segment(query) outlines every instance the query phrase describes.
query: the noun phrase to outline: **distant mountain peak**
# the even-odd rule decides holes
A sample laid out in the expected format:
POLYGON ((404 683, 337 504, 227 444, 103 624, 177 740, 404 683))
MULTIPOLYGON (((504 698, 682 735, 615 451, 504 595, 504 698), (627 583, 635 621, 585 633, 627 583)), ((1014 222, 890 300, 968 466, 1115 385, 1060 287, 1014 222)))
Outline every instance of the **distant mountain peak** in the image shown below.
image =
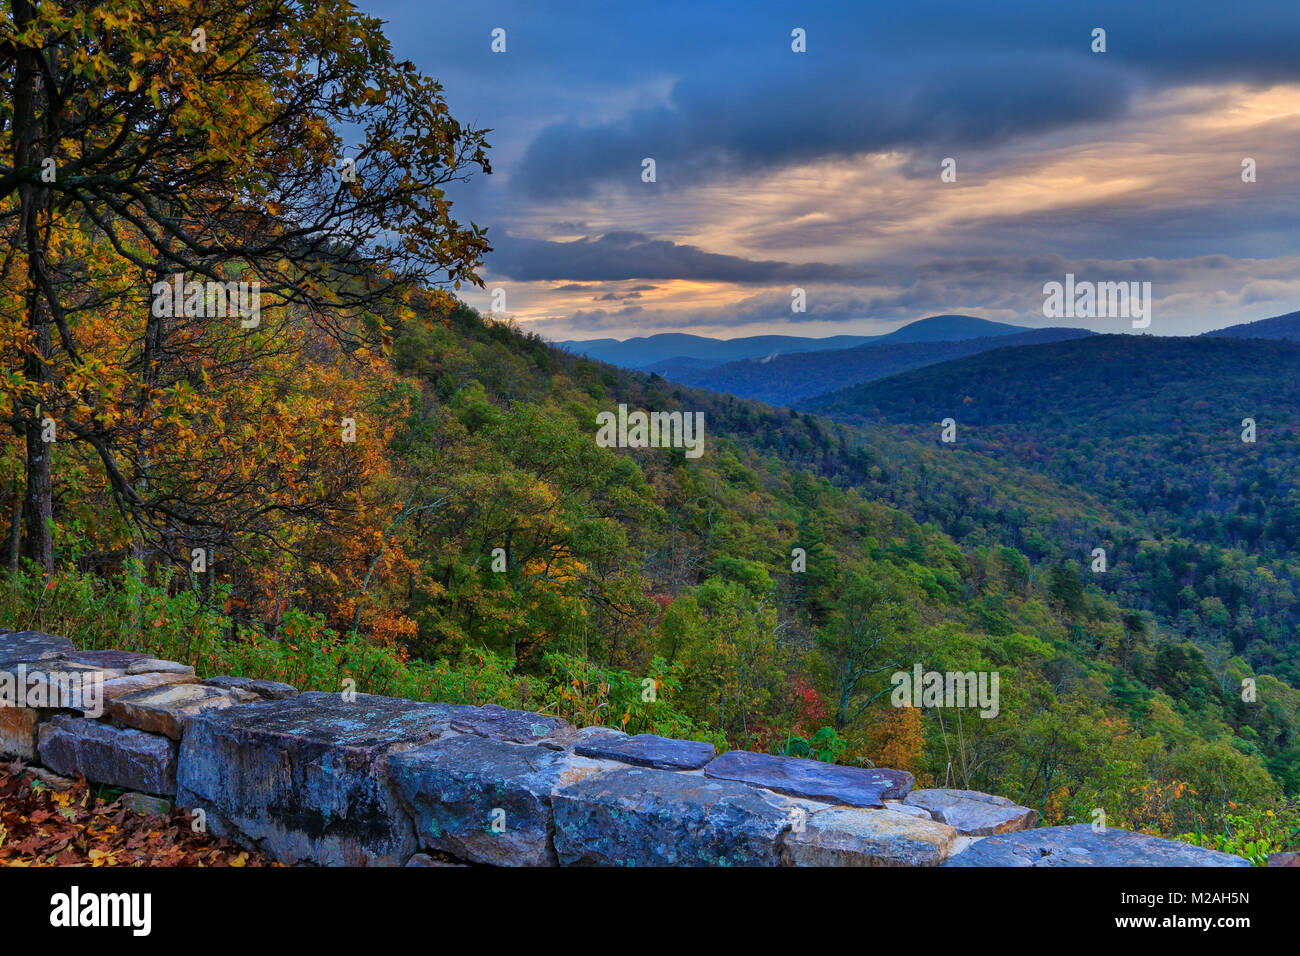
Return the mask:
POLYGON ((1029 328, 958 314, 944 314, 919 319, 888 333, 875 335, 840 335, 825 337, 766 335, 721 339, 685 333, 663 333, 620 340, 610 338, 558 341, 553 345, 566 351, 626 368, 659 371, 664 368, 705 367, 744 360, 768 360, 796 353, 821 352, 881 344, 915 343, 966 340, 1027 332, 1029 328))
POLYGON ((882 337, 884 341, 897 342, 950 341, 1015 334, 1031 330, 1026 327, 1008 324, 961 314, 942 314, 916 320, 882 337))
POLYGON ((1049 342, 1092 335, 1088 330, 1063 328, 1027 329, 1008 334, 965 324, 960 330, 943 323, 931 323, 929 329, 946 330, 964 337, 934 341, 928 340, 925 326, 918 332, 920 340, 902 341, 886 336, 853 348, 786 353, 713 365, 705 364, 663 363, 651 368, 666 378, 685 385, 756 399, 777 405, 788 405, 827 391, 899 373, 903 371, 996 349, 1049 342), (969 333, 976 330, 985 332, 971 337, 969 333))
POLYGON ((1300 310, 1273 317, 1236 325, 1202 334, 1207 337, 1232 338, 1252 338, 1300 341, 1300 310))

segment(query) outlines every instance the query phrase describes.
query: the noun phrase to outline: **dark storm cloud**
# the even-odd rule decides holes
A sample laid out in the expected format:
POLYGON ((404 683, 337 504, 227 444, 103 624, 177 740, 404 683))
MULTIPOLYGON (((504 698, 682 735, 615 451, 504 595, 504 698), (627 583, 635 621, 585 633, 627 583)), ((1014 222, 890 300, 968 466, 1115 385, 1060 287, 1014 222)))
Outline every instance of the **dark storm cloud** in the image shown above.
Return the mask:
POLYGON ((442 81, 454 116, 492 129, 494 175, 449 189, 457 216, 491 226, 487 275, 548 285, 527 302, 525 317, 563 321, 547 296, 581 293, 611 308, 573 315, 573 325, 601 329, 677 326, 741 327, 746 321, 850 323, 863 319, 983 308, 991 318, 1034 313, 1035 285, 1077 266, 1158 281, 1178 308, 1220 313, 1266 294, 1285 312, 1295 294, 1297 135, 1292 93, 1251 99, 1262 87, 1300 80, 1300 1, 1144 0, 830 0, 809 5, 761 0, 741 3, 485 0, 431 10, 426 0, 358 0, 364 9, 388 20, 396 51, 442 81), (766 286, 772 301, 751 301, 749 288, 713 312, 668 287, 634 307, 631 282, 679 279, 766 286), (962 174, 950 207, 926 189, 944 156, 957 156, 962 174), (817 306, 792 317, 780 286, 807 286, 817 306), (1259 183, 1241 184, 1238 165, 1246 155, 1259 160, 1259 183), (790 52, 790 30, 807 30, 808 53, 790 52), (508 53, 490 53, 490 33, 508 30, 508 53), (640 182, 644 157, 656 159, 658 183, 640 182), (1106 29, 1107 53, 1090 52, 1091 31, 1106 29))
POLYGON ((1126 107, 1131 88, 1124 75, 1084 56, 1040 55, 1013 61, 984 55, 916 79, 865 70, 850 64, 815 59, 806 68, 793 56, 774 61, 767 69, 724 76, 691 77, 674 86, 669 104, 637 110, 617 120, 593 126, 561 121, 542 130, 524 155, 517 174, 520 187, 535 200, 587 195, 610 182, 641 189, 641 161, 647 156, 656 160, 658 184, 677 185, 800 162, 896 149, 943 149, 1000 143, 1017 134, 1039 132, 1120 115, 1126 107))
POLYGON ((707 252, 696 247, 648 237, 634 232, 619 232, 565 242, 499 236, 487 263, 492 275, 519 281, 555 281, 584 282, 632 279, 680 279, 742 283, 760 283, 814 281, 850 282, 867 280, 878 274, 871 268, 855 265, 849 266, 821 263, 796 264, 778 261, 761 261, 707 252))
MULTIPOLYGON (((522 0, 481 0, 431 11, 424 0, 363 0, 362 6, 388 20, 396 48, 443 81, 456 116, 491 128, 498 176, 452 190, 463 202, 458 212, 509 227, 535 203, 586 195, 609 185, 639 188, 641 159, 656 158, 660 185, 673 186, 885 148, 919 156, 915 175, 931 175, 935 153, 998 144, 1028 134, 1088 125, 1125 115, 1138 93, 1180 84, 1231 81, 1259 84, 1300 79, 1300 3, 1295 0, 1182 0, 1178 4, 1121 0, 1005 0, 977 5, 967 0, 835 0, 807 6, 761 0, 736 6, 668 0, 651 5, 569 1, 540 5, 522 0), (500 26, 510 37, 506 54, 490 53, 490 33, 500 26), (790 29, 807 30, 808 53, 790 52, 790 29), (1107 30, 1107 53, 1090 52, 1091 30, 1107 30)), ((595 231, 551 225, 570 236, 595 231)))
MULTIPOLYGON (((564 118, 541 129, 529 145, 514 175, 528 197, 545 200, 589 194, 602 183, 638 187, 641 159, 656 158, 660 183, 685 184, 713 176, 882 150, 925 151, 996 145, 1014 137, 1120 117, 1140 89, 1207 80, 1263 83, 1300 78, 1300 3, 1225 5, 1217 1, 1164 4, 1102 3, 1088 4, 1000 3, 994 9, 962 2, 910 4, 903 12, 883 4, 838 4, 787 13, 780 33, 762 14, 779 8, 757 5, 758 23, 737 21, 713 56, 684 70, 665 103, 651 104, 598 124, 564 118), (788 50, 788 27, 793 23, 806 27, 810 52, 797 56, 788 50), (1091 29, 1107 29, 1107 53, 1091 53, 1091 29)), ((672 20, 676 31, 689 37, 690 14, 672 20)))

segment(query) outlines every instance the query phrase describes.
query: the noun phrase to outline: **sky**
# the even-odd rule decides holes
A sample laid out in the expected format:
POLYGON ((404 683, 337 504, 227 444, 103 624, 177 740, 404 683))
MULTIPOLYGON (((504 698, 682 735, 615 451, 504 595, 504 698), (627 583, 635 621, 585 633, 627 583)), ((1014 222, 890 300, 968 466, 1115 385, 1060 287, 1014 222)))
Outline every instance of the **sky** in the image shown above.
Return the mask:
POLYGON ((452 116, 490 132, 492 172, 451 191, 456 217, 486 225, 494 250, 484 261, 485 290, 461 291, 467 303, 491 313, 493 290, 504 290, 504 316, 552 340, 632 337, 670 331, 715 336, 876 334, 933 314, 961 313, 1034 327, 1071 324, 1109 333, 1132 330, 1124 318, 1050 319, 1043 316, 1045 282, 1151 282, 1151 334, 1184 335, 1300 310, 1300 0, 1023 2, 952 0, 689 3, 355 0, 359 8, 384 20, 395 53, 442 83, 452 116), (805 311, 791 310, 795 288, 805 290, 805 311), (955 182, 941 179, 945 159, 955 160, 955 182), (505 52, 493 52, 493 30, 504 30, 505 52), (654 159, 655 182, 643 182, 644 159, 654 159), (1105 52, 1093 52, 1095 29, 1105 30, 1105 52), (1255 182, 1242 181, 1246 159, 1254 160, 1255 182), (803 30, 806 50, 794 52, 794 30, 803 30))

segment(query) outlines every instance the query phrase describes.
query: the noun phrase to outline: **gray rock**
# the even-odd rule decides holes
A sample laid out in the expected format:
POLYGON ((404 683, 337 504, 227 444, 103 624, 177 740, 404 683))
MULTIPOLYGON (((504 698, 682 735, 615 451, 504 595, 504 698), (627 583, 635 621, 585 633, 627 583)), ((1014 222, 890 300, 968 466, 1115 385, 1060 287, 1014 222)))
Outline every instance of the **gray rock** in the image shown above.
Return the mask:
POLYGON ((969 790, 945 789, 924 789, 912 791, 905 799, 906 804, 927 810, 933 819, 952 825, 961 835, 984 836, 1034 828, 1037 818, 1037 811, 1016 804, 1007 798, 969 790))
POLYGON ((554 829, 552 795, 558 789, 602 771, 604 764, 563 751, 511 743, 469 735, 455 735, 389 756, 389 774, 402 801, 411 813, 423 847, 446 852, 465 861, 502 866, 557 866, 552 841, 554 829))
POLYGON ((943 866, 1038 866, 1061 867, 1094 866, 1250 866, 1249 862, 1241 857, 1110 827, 1095 832, 1090 823, 1066 826, 1040 828, 985 837, 949 859, 943 866))
POLYGON ((789 811, 762 793, 735 782, 708 779, 698 774, 631 768, 594 775, 554 793, 555 849, 562 865, 660 866, 779 866, 781 835, 789 823, 789 811))
POLYGON ((196 715, 214 710, 228 708, 236 703, 235 699, 228 691, 192 683, 182 684, 168 684, 113 699, 106 704, 108 716, 114 721, 126 726, 154 733, 159 733, 179 741, 182 737, 184 724, 196 715))
POLYGON ((204 685, 217 687, 223 689, 246 689, 252 683, 252 679, 247 677, 226 675, 220 675, 205 679, 201 681, 204 685))
POLYGON ((459 732, 511 742, 532 744, 571 729, 571 725, 561 718, 545 716, 537 713, 507 709, 490 703, 481 707, 466 707, 452 720, 452 729, 459 732))
POLYGON ((887 866, 910 867, 937 866, 946 859, 957 837, 954 827, 891 810, 833 808, 812 814, 805 822, 801 833, 796 826, 784 838, 783 860, 788 866, 851 866, 862 867, 887 866))
POLYGON ((79 717, 57 716, 38 727, 38 749, 41 762, 55 772, 66 775, 80 774, 90 781, 153 794, 173 794, 176 788, 177 748, 174 742, 166 738, 136 730, 117 728, 104 723, 79 717))
POLYGON ((163 672, 149 671, 127 674, 143 663, 168 665, 141 653, 111 651, 77 651, 67 655, 0 665, 0 689, 6 680, 20 680, 29 693, 39 694, 46 706, 82 711, 93 718, 104 715, 108 701, 165 685, 195 683, 197 679, 178 664, 163 672))
POLYGON ((245 692, 258 699, 275 700, 287 699, 298 694, 298 689, 289 684, 267 680, 228 676, 218 676, 202 681, 206 685, 228 690, 245 692))
POLYGON ((596 741, 620 740, 628 738, 627 734, 613 728, 598 726, 591 726, 582 728, 557 729, 552 735, 538 741, 538 745, 546 748, 574 750, 578 745, 596 741))
POLYGON ((576 754, 593 758, 614 760, 628 764, 670 770, 691 770, 701 768, 716 756, 716 749, 713 744, 662 737, 650 734, 641 734, 631 737, 598 739, 576 744, 574 748, 576 754))
POLYGON ((132 813, 145 816, 164 815, 170 813, 173 805, 171 800, 134 792, 123 793, 120 799, 121 806, 132 813))
POLYGON ((104 650, 83 650, 63 655, 66 659, 82 664, 114 670, 126 674, 128 668, 142 661, 153 660, 152 656, 141 653, 110 649, 104 650))
POLYGON ((718 757, 703 769, 706 776, 721 779, 733 780, 795 796, 858 807, 883 807, 883 798, 902 799, 910 791, 914 778, 909 772, 877 768, 845 767, 802 758, 779 756, 743 751, 731 751, 718 757))
POLYGON ((400 865, 417 850, 415 832, 388 778, 386 758, 392 752, 423 744, 447 732, 453 716, 468 708, 359 694, 350 703, 339 694, 311 692, 283 701, 246 704, 201 714, 188 722, 182 745, 178 778, 178 806, 205 810, 212 832, 249 844, 274 859, 285 863, 314 862, 326 865, 400 865))
POLYGON ((125 675, 105 681, 102 688, 103 698, 106 711, 108 702, 155 688, 177 684, 193 684, 198 679, 193 676, 177 673, 147 673, 134 675, 125 675))
POLYGON ((188 675, 194 675, 193 666, 157 658, 146 658, 128 665, 127 674, 159 673, 174 673, 188 675))
POLYGON ((36 631, 11 631, 0 635, 0 665, 51 658, 70 653, 76 649, 70 640, 36 631))
POLYGON ((933 819, 930 813, 926 810, 918 806, 912 806, 902 801, 894 800, 884 800, 885 809, 890 811, 902 813, 921 819, 928 820, 933 819))
POLYGON ((269 700, 284 700, 299 695, 299 689, 287 683, 260 679, 255 679, 248 685, 248 689, 269 700))
POLYGON ((256 703, 265 701, 266 699, 251 691, 240 688, 218 688, 230 697, 233 703, 237 704, 256 703))
POLYGON ((90 712, 95 718, 103 714, 103 697, 101 691, 106 682, 121 676, 121 671, 73 661, 62 657, 53 657, 44 659, 0 665, 0 698, 20 706, 73 709, 90 712))
POLYGON ((460 867, 464 865, 438 859, 423 853, 416 853, 405 864, 406 867, 460 867))
POLYGON ((1300 852, 1280 852, 1271 854, 1267 857, 1267 865, 1270 867, 1293 867, 1300 868, 1300 852))
POLYGON ((157 658, 144 653, 112 649, 102 650, 81 650, 63 655, 66 659, 79 663, 118 671, 123 674, 162 673, 194 674, 194 670, 192 666, 157 658))

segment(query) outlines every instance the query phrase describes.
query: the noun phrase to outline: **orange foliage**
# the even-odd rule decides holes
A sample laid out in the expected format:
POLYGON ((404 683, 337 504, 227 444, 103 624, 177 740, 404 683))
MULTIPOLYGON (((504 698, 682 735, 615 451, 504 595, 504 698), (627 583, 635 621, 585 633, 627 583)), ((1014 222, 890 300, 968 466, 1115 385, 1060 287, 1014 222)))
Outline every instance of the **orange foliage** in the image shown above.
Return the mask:
MULTIPOLYGON (((903 707, 873 711, 860 737, 851 744, 850 755, 870 759, 875 765, 917 773, 920 766, 924 747, 921 712, 919 708, 903 707)), ((853 762, 846 756, 845 762, 853 762)))

